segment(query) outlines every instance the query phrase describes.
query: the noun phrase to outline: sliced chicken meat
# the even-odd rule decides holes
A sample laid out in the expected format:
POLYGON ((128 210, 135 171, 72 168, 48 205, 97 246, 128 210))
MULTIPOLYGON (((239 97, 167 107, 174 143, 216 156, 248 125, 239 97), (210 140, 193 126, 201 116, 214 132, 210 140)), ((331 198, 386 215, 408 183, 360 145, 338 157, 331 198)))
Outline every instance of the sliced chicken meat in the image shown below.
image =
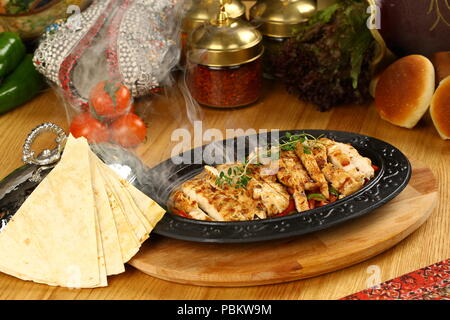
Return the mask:
POLYGON ((205 166, 206 179, 212 187, 218 188, 239 202, 243 207, 243 213, 249 220, 258 219, 263 219, 267 218, 265 208, 261 200, 253 199, 251 192, 245 188, 237 188, 225 184, 218 187, 216 183, 217 178, 222 171, 227 172, 232 165, 221 165, 216 168, 209 166, 205 166))
POLYGON ((375 173, 374 169, 373 169, 371 160, 367 158, 360 155, 356 149, 352 146, 348 144, 337 142, 327 139, 326 143, 327 145, 327 153, 329 161, 335 166, 344 170, 350 174, 355 180, 362 181, 368 180, 374 177, 375 173))
POLYGON ((298 212, 310 210, 310 204, 314 207, 315 201, 330 202, 330 187, 339 192, 339 199, 350 195, 361 189, 368 180, 374 177, 375 173, 370 159, 361 156, 355 148, 348 144, 336 142, 330 139, 306 140, 297 144, 294 151, 288 151, 271 149, 272 154, 280 155, 278 159, 264 158, 265 162, 256 157, 258 164, 233 163, 216 166, 205 166, 204 172, 195 178, 182 184, 179 190, 172 195, 172 200, 175 208, 183 211, 194 219, 203 220, 228 221, 244 221, 269 218, 280 214, 287 210, 292 198, 298 212), (321 193, 326 199, 322 200, 310 199, 314 202, 308 201, 308 196, 314 193, 321 193))
POLYGON ((307 196, 305 190, 305 184, 311 183, 311 180, 296 154, 292 151, 282 151, 280 155, 280 165, 279 170, 277 176, 279 181, 289 188, 287 189, 292 195, 295 202, 296 208, 299 212, 301 211, 305 211, 310 209, 308 202, 307 196))
POLYGON ((289 207, 290 195, 282 185, 276 181, 276 175, 262 175, 261 172, 265 172, 266 167, 251 165, 249 168, 252 178, 249 182, 247 187, 252 193, 253 198, 261 200, 266 210, 268 217, 273 216, 281 213, 289 207))
POLYGON ((328 163, 327 152, 326 146, 316 142, 315 144, 310 145, 310 149, 315 159, 317 164, 320 169, 323 169, 326 164, 328 163))
POLYGON ((186 196, 183 192, 179 191, 177 191, 172 195, 172 199, 173 203, 175 203, 177 208, 193 218, 194 219, 208 221, 212 221, 213 219, 209 216, 202 210, 199 207, 197 202, 193 200, 186 196))
POLYGON ((310 148, 306 149, 304 145, 298 142, 296 149, 296 153, 299 158, 306 169, 311 179, 318 183, 319 183, 319 189, 321 194, 327 199, 329 199, 329 192, 328 183, 318 165, 314 155, 312 153, 310 148))
POLYGON ((204 179, 193 179, 182 184, 181 190, 186 196, 195 201, 196 201, 201 209, 214 219, 218 221, 242 221, 249 220, 243 213, 243 205, 238 201, 222 190, 213 187, 204 179))
POLYGON ((340 198, 347 196, 359 190, 364 184, 364 180, 355 180, 350 173, 342 169, 337 167, 330 163, 328 163, 322 170, 327 180, 331 183, 332 187, 338 191, 340 195, 340 198))

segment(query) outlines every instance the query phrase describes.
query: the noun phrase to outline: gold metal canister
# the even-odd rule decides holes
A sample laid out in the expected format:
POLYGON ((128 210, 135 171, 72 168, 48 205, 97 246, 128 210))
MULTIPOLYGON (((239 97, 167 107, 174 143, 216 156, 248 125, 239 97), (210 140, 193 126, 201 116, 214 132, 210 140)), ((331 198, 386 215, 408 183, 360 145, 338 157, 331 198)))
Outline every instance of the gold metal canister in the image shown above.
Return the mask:
POLYGON ((243 106, 255 102, 260 96, 262 89, 262 64, 261 60, 264 50, 261 33, 248 22, 241 19, 230 18, 223 5, 226 0, 220 0, 222 5, 219 13, 215 19, 196 28, 191 34, 187 56, 187 83, 195 100, 203 105, 220 108, 230 108, 243 106))
MULTIPOLYGON (((184 64, 185 56, 187 49, 190 33, 196 28, 207 22, 215 19, 220 9, 220 0, 192 0, 186 4, 188 8, 183 18, 181 29, 182 64, 184 64)), ((230 18, 239 18, 246 19, 246 6, 239 0, 226 0, 225 4, 225 9, 230 18)))
MULTIPOLYGON (((182 32, 190 33, 192 31, 197 27, 216 18, 220 8, 220 0, 192 0, 190 5, 184 16, 182 24, 182 32)), ((230 18, 245 18, 246 9, 244 4, 239 0, 227 0, 225 4, 225 9, 227 13, 230 18)))
POLYGON ((226 18, 221 17, 222 21, 217 19, 209 23, 203 25, 194 30, 191 36, 189 48, 189 61, 193 63, 215 67, 232 66, 239 65, 253 61, 259 58, 263 54, 262 36, 258 30, 245 21, 240 19, 226 18))

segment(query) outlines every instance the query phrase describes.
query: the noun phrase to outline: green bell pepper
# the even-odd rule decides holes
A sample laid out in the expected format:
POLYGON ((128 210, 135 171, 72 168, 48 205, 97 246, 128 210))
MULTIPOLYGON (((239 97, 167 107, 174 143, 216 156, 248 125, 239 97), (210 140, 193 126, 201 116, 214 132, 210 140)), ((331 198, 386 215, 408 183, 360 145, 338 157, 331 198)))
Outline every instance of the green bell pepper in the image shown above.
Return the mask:
POLYGON ((20 38, 17 34, 10 32, 2 32, 0 35, 0 79, 6 76, 15 70, 25 56, 26 50, 25 46, 20 38))
POLYGON ((32 61, 33 57, 30 53, 25 57, 13 73, 6 77, 0 88, 0 114, 4 113, 18 106, 23 104, 31 99, 41 91, 45 87, 45 82, 42 76, 35 68, 32 61))

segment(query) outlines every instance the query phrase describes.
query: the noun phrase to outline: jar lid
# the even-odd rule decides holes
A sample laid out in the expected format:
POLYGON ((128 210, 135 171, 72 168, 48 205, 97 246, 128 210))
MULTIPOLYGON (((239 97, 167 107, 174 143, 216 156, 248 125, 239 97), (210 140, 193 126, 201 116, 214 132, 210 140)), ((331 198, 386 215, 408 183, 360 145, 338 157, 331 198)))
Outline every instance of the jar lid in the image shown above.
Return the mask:
MULTIPOLYGON (((191 6, 187 11, 183 19, 182 27, 182 31, 189 32, 193 30, 206 22, 208 22, 216 18, 217 14, 220 9, 220 0, 192 0, 191 6)), ((225 4, 225 9, 228 14, 230 18, 245 18, 246 6, 239 0, 227 0, 225 4)))
MULTIPOLYGON (((220 67, 225 66, 235 66, 254 61, 262 55, 264 50, 262 43, 262 35, 256 28, 249 23, 240 19, 229 18, 222 4, 221 10, 217 18, 195 29, 192 33, 189 40, 189 45, 188 58, 190 62, 203 65, 220 67)), ((227 0, 221 0, 222 3, 227 0)))
POLYGON ((250 9, 250 19, 254 25, 256 25, 263 35, 274 37, 290 37, 294 35, 295 27, 308 20, 311 15, 316 11, 317 4, 317 0, 260 0, 250 9))

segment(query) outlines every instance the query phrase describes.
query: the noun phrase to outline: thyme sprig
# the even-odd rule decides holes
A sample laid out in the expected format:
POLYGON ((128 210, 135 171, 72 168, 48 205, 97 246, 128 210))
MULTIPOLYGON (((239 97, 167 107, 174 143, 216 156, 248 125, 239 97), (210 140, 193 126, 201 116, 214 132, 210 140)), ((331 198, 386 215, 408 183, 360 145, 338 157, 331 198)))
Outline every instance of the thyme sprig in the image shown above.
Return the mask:
POLYGON ((306 154, 312 154, 312 147, 310 146, 316 146, 323 143, 318 140, 319 139, 323 137, 323 135, 322 135, 317 138, 310 134, 304 133, 296 135, 292 135, 292 134, 288 132, 285 136, 288 140, 280 144, 279 145, 280 149, 284 151, 295 151, 299 142, 303 145, 303 152, 306 154))
POLYGON ((238 188, 246 188, 249 182, 252 178, 249 171, 249 167, 251 164, 256 165, 263 165, 265 161, 259 161, 262 159, 280 159, 280 151, 295 151, 299 142, 303 145, 303 152, 307 154, 312 154, 312 148, 313 148, 322 142, 318 141, 323 135, 317 138, 310 134, 304 133, 294 135, 289 132, 285 134, 285 139, 282 141, 277 141, 277 144, 273 146, 268 146, 265 148, 261 148, 252 154, 241 163, 240 163, 228 168, 228 170, 220 172, 216 179, 215 184, 221 187, 228 186, 238 188))
POLYGON ((240 188, 246 188, 251 178, 250 173, 248 170, 248 166, 250 165, 250 160, 246 159, 243 164, 241 164, 228 168, 227 172, 221 171, 217 177, 215 182, 219 187, 223 187, 224 185, 233 186, 237 189, 240 188))

